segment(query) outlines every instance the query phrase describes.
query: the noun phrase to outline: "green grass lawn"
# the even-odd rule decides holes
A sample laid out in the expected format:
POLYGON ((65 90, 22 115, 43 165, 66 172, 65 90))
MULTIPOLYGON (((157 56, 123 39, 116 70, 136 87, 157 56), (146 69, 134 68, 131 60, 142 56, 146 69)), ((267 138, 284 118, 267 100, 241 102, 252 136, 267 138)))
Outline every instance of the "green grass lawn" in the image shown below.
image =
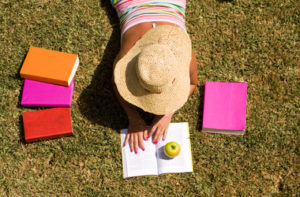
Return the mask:
POLYGON ((273 196, 300 196, 299 171, 299 119, 299 49, 300 3, 295 0, 235 0, 231 1, 211 0, 188 0, 186 14, 188 31, 191 36, 199 67, 198 71, 199 85, 190 100, 174 115, 173 122, 188 121, 190 126, 194 173, 174 174, 161 175, 157 177, 137 177, 124 180, 122 174, 122 164, 119 129, 127 127, 127 118, 114 97, 110 82, 113 60, 119 49, 120 34, 117 16, 107 0, 0 0, 0 196, 186 196, 273 196), (28 144, 24 144, 22 117, 22 112, 38 110, 42 108, 29 108, 19 107, 23 82, 19 75, 20 68, 30 45, 79 54, 80 65, 76 74, 72 109, 71 107, 74 136, 28 144), (247 129, 245 136, 232 136, 205 134, 200 132, 202 122, 203 86, 205 80, 222 81, 248 81, 247 129))

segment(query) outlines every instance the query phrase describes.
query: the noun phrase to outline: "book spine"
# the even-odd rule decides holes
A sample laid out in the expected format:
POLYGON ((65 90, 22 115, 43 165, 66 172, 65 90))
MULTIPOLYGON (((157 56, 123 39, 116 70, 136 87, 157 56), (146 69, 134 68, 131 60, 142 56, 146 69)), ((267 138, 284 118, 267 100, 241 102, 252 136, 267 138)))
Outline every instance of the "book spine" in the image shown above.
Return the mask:
POLYGON ((206 133, 217 134, 232 135, 238 135, 236 136, 244 135, 245 131, 230 132, 215 131, 211 131, 202 129, 201 132, 206 133))
POLYGON ((24 101, 22 101, 21 104, 21 106, 28 107, 71 107, 71 102, 67 104, 55 104, 39 103, 27 103, 24 101))
POLYGON ((206 98, 205 100, 206 94, 207 82, 206 80, 204 87, 204 93, 203 106, 203 110, 202 125, 202 129, 204 127, 204 123, 205 113, 205 102, 206 98))
POLYGON ((68 81, 65 81, 57 79, 52 79, 43 77, 35 76, 23 73, 20 73, 21 77, 25 79, 29 79, 37 81, 49 83, 59 85, 65 86, 69 86, 68 81))
POLYGON ((33 137, 25 138, 26 143, 29 143, 38 141, 52 139, 56 138, 65 137, 71 136, 73 135, 73 131, 70 132, 61 134, 56 134, 47 136, 39 137, 33 137))

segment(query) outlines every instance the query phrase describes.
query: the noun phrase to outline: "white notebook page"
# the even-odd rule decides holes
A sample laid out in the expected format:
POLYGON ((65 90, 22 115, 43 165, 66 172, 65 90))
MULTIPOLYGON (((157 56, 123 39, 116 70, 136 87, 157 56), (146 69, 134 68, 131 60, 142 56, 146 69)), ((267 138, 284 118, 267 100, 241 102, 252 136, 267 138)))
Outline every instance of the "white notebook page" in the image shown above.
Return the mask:
MULTIPOLYGON (((150 137, 149 140, 144 142, 145 147, 145 151, 139 148, 138 153, 139 154, 135 154, 135 152, 130 152, 130 147, 128 143, 125 147, 122 147, 123 161, 123 166, 124 178, 135 176, 148 175, 158 175, 157 164, 156 158, 155 155, 156 149, 154 144, 152 144, 152 140, 150 137)), ((122 142, 122 146, 123 146, 127 131, 127 129, 123 129, 121 132, 122 142)))
POLYGON ((190 145, 189 132, 187 123, 174 123, 170 124, 169 129, 166 140, 164 141, 165 142, 161 141, 157 144, 157 156, 158 174, 166 173, 185 172, 192 172, 193 170, 192 165, 192 161, 190 145), (180 146, 181 150, 180 149, 180 154, 174 158, 171 159, 165 156, 164 151, 164 147, 168 142, 172 142, 173 141, 177 142, 180 146))

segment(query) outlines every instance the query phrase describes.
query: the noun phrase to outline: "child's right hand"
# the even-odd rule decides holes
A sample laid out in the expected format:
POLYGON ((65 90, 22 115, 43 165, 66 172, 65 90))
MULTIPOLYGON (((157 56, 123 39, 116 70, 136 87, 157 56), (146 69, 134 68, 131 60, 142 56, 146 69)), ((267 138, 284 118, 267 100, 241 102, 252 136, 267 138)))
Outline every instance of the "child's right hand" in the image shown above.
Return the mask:
POLYGON ((138 148, 140 147, 144 152, 145 148, 143 140, 148 140, 147 132, 148 132, 147 126, 145 122, 142 118, 139 117, 129 121, 128 132, 125 139, 124 144, 125 147, 129 142, 131 152, 134 151, 135 151, 136 155, 138 152, 138 148))

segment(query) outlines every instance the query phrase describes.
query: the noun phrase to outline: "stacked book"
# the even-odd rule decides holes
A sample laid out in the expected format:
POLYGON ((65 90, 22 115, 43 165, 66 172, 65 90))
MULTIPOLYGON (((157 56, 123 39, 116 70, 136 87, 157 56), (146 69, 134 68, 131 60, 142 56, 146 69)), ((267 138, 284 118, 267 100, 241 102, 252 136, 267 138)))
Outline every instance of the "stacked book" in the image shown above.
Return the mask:
POLYGON ((70 110, 74 87, 74 77, 79 64, 79 59, 77 54, 73 54, 39 48, 31 46, 23 63, 20 73, 21 77, 25 79, 22 93, 21 106, 32 107, 52 107, 49 109, 27 112, 23 112, 23 118, 25 141, 29 142, 73 135, 70 110))

